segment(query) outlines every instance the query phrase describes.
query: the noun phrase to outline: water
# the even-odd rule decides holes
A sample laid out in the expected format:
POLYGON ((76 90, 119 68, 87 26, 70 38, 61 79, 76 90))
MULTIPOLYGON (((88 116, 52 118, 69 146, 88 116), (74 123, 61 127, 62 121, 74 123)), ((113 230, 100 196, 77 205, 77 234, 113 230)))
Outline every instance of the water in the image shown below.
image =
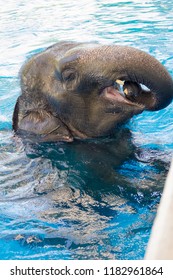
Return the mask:
POLYGON ((38 145, 24 145, 13 136, 11 118, 16 99, 20 93, 18 74, 20 67, 26 59, 50 45, 60 40, 89 41, 96 41, 100 43, 130 45, 146 51, 157 58, 173 76, 173 53, 172 49, 173 23, 173 2, 166 0, 126 1, 122 0, 116 1, 100 0, 74 1, 70 0, 14 1, 7 0, 1 5, 0 18, 1 36, 0 53, 0 228, 0 259, 143 259, 150 232, 160 198, 172 155, 173 147, 173 104, 158 112, 146 112, 133 118, 117 137, 88 141, 77 141, 71 144, 53 143, 38 145), (131 141, 129 141, 129 133, 128 128, 131 132, 131 141))

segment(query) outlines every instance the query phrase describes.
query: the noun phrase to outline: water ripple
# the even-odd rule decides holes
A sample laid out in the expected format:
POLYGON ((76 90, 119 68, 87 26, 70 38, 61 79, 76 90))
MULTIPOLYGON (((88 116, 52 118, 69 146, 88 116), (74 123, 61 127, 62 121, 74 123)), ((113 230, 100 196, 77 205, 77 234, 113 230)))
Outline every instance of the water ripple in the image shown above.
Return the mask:
POLYGON ((115 44, 130 45, 146 51, 158 59, 168 70, 173 76, 172 36, 173 16, 173 6, 172 1, 149 0, 145 1, 125 0, 114 1, 109 0, 67 1, 62 0, 14 1, 7 0, 5 5, 1 5, 0 18, 1 33, 0 56, 0 170, 0 258, 5 259, 133 259, 142 259, 146 245, 173 152, 173 123, 172 104, 163 110, 156 112, 146 112, 133 118, 127 126, 131 131, 131 141, 129 141, 129 133, 119 134, 117 139, 107 139, 95 140, 87 143, 78 141, 71 145, 59 143, 51 143, 43 145, 23 145, 19 139, 15 138, 11 130, 11 121, 14 106, 20 90, 18 73, 25 60, 46 47, 61 40, 88 41, 94 41, 106 44, 115 44))

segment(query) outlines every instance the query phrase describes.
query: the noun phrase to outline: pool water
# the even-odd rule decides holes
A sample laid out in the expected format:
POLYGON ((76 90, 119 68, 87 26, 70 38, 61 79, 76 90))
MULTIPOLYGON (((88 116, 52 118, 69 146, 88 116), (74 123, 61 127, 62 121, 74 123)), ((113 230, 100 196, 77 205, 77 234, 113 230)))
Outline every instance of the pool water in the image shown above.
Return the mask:
POLYGON ((86 41, 94 41, 105 44, 118 44, 134 46, 147 52, 157 58, 173 76, 173 50, 172 46, 173 28, 173 2, 169 0, 123 1, 89 0, 85 1, 63 0, 12 1, 8 0, 1 6, 0 17, 1 37, 0 52, 0 259, 136 259, 143 259, 158 204, 160 199, 173 152, 173 104, 158 112, 145 112, 135 117, 124 127, 112 137, 67 143, 24 144, 13 136, 11 119, 16 100, 20 93, 18 73, 22 64, 32 55, 61 40, 86 41))

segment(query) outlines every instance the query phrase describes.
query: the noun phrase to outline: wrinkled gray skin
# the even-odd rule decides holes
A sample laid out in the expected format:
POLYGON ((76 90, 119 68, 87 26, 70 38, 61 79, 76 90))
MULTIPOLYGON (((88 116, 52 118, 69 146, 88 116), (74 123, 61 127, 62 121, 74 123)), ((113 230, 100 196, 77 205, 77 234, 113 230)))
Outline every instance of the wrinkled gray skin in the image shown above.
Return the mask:
POLYGON ((23 134, 30 134, 39 141, 73 141, 74 138, 84 139, 108 135, 120 124, 128 120, 134 115, 141 113, 144 110, 159 110, 169 105, 173 97, 173 82, 171 77, 165 68, 154 58, 144 52, 131 47, 123 46, 103 46, 96 44, 87 44, 68 42, 61 42, 50 47, 43 52, 32 57, 23 67, 21 71, 21 83, 22 95, 18 98, 13 115, 13 129, 17 132, 23 134), (123 88, 125 95, 121 94, 119 85, 114 81, 118 80, 125 81, 123 88), (140 84, 145 85, 150 90, 146 91, 141 88, 140 84))

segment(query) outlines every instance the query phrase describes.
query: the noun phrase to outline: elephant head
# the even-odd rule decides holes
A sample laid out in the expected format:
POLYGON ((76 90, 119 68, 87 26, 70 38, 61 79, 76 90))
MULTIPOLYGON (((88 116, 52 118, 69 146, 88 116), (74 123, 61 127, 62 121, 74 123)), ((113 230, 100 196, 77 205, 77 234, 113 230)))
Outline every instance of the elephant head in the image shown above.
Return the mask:
POLYGON ((103 46, 95 44, 69 43, 63 42, 52 46, 43 52, 31 58, 24 66, 21 71, 21 81, 22 95, 18 98, 13 117, 13 126, 14 130, 28 131, 41 136, 43 141, 52 140, 59 140, 70 141, 74 138, 89 138, 107 135, 120 124, 130 119, 133 115, 141 113, 144 110, 159 110, 169 105, 173 97, 173 80, 165 68, 155 58, 144 52, 135 48, 124 46, 103 46), (147 87, 149 90, 144 90, 141 84, 147 87))

